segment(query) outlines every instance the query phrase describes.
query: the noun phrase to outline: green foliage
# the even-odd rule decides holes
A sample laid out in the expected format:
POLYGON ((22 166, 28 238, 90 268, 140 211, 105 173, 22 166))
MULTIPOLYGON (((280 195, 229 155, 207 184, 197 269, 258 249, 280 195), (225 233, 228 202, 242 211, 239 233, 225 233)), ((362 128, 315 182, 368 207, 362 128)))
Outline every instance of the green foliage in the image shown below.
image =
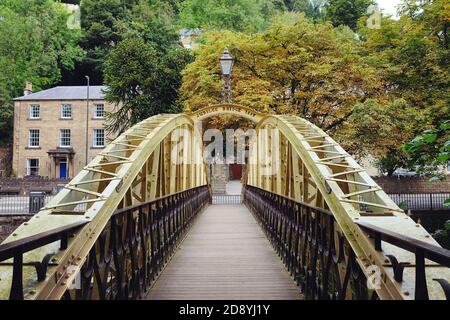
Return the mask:
MULTIPOLYGON (((450 120, 444 121, 446 122, 441 123, 438 129, 431 130, 427 130, 405 145, 404 149, 411 157, 410 163, 416 165, 420 171, 433 175, 431 181, 439 182, 441 180, 445 180, 445 175, 440 170, 439 166, 444 166, 450 161, 450 120)), ((444 207, 450 207, 450 199, 446 199, 444 203, 444 207)))
POLYGON ((106 94, 107 100, 116 104, 116 110, 108 115, 108 130, 121 133, 130 126, 151 116, 162 113, 180 112, 180 107, 177 103, 178 99, 178 89, 181 83, 181 71, 192 58, 190 52, 184 49, 175 47, 168 50, 164 53, 160 52, 154 45, 141 38, 134 37, 123 40, 110 54, 105 64, 105 83, 108 87, 106 94))
POLYGON ((405 149, 400 146, 407 141, 398 140, 398 150, 407 151, 407 163, 402 162, 398 164, 412 169, 430 173, 436 171, 436 161, 445 161, 445 155, 440 155, 439 149, 435 143, 436 135, 443 120, 448 118, 450 111, 450 97, 448 90, 450 83, 450 52, 447 47, 446 30, 450 16, 450 6, 441 0, 434 1, 406 1, 402 9, 403 14, 398 21, 387 18, 382 19, 380 29, 368 29, 362 19, 360 26, 359 33, 364 42, 364 48, 372 63, 382 71, 387 91, 391 97, 404 99, 408 105, 413 106, 417 110, 418 121, 413 121, 415 127, 413 135, 409 137, 408 141, 419 135, 413 142, 407 145, 405 149), (420 133, 427 128, 431 129, 429 133, 420 133))
POLYGON ((370 5, 374 4, 374 0, 328 0, 325 6, 326 16, 333 24, 335 26, 345 25, 349 27, 353 30, 356 30, 358 23, 359 19, 367 14, 367 10, 370 5))
POLYGON ((306 17, 316 20, 324 18, 323 15, 323 9, 327 1, 328 0, 284 0, 285 7, 288 11, 299 12, 303 12, 306 17))
POLYGON ((13 118, 14 112, 13 105, 11 101, 11 98, 8 93, 6 89, 0 86, 0 145, 6 144, 12 140, 13 126, 13 118))
POLYGON ((108 55, 111 50, 116 47, 119 42, 128 37, 137 36, 141 37, 147 41, 153 43, 160 51, 177 41, 178 37, 173 25, 173 8, 169 3, 158 0, 83 0, 81 3, 81 25, 83 32, 83 37, 81 43, 82 47, 87 51, 87 56, 80 68, 86 73, 77 75, 78 79, 83 79, 85 74, 89 74, 93 83, 102 84, 103 76, 103 66, 108 55))
MULTIPOLYGON (((443 229, 440 229, 432 233, 433 238, 435 238, 444 248, 449 249, 450 247, 450 220, 446 221, 443 227, 443 229)), ((449 198, 446 202, 450 202, 449 198)))
POLYGON ((355 105, 352 115, 348 119, 336 137, 349 152, 359 157, 364 157, 371 156, 376 158, 377 165, 381 172, 392 175, 396 169, 406 164, 406 155, 401 146, 414 137, 415 132, 422 124, 424 118, 418 109, 409 105, 404 99, 397 99, 393 101, 378 101, 370 99, 355 105))
POLYGON ((404 148, 406 152, 410 154, 412 163, 418 167, 420 171, 433 174, 437 178, 443 175, 439 171, 439 166, 445 166, 450 159, 450 119, 444 122, 436 129, 427 130, 406 144, 404 148))
POLYGON ((62 69, 73 69, 76 62, 80 60, 84 52, 76 45, 81 34, 76 30, 70 30, 67 26, 68 11, 61 4, 50 0, 32 0, 28 1, 12 0, 2 0, 0 4, 0 55, 0 139, 4 143, 12 137, 12 98, 21 95, 25 82, 30 80, 36 90, 47 87, 60 80, 62 69))
POLYGON ((263 30, 267 25, 268 22, 275 12, 275 8, 274 3, 270 0, 185 0, 180 5, 180 10, 179 17, 181 26, 187 28, 199 28, 209 30, 260 31, 263 30))
POLYGON ((267 31, 255 35, 227 32, 215 32, 205 35, 205 43, 197 52, 196 61, 187 67, 184 73, 182 91, 185 107, 193 110, 221 100, 220 92, 221 86, 218 58, 226 45, 236 58, 232 81, 234 101, 257 109, 279 113, 294 113, 311 121, 328 131, 334 131, 340 128, 353 111, 354 104, 379 96, 383 87, 377 69, 368 64, 361 52, 361 48, 352 31, 347 28, 334 28, 328 23, 313 23, 302 14, 288 13, 276 20, 267 31))

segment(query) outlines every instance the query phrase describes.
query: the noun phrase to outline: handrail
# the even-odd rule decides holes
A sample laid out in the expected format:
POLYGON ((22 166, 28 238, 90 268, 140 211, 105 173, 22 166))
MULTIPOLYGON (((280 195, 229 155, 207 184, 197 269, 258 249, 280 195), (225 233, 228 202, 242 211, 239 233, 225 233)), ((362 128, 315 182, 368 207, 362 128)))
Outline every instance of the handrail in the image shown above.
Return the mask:
POLYGON ((424 257, 445 266, 450 267, 450 250, 416 239, 382 228, 366 222, 359 221, 355 223, 373 235, 375 242, 375 247, 377 251, 381 251, 381 242, 384 241, 410 252, 416 252, 416 250, 423 250, 424 254, 424 257))
POLYGON ((7 260, 14 257, 18 252, 25 253, 54 242, 60 240, 61 242, 61 250, 66 249, 68 236, 70 232, 75 230, 89 223, 89 221, 78 221, 80 222, 73 223, 69 225, 57 228, 30 236, 17 240, 2 244, 0 244, 0 262, 7 260))
MULTIPOLYGON (((348 279, 343 283, 338 283, 334 289, 337 293, 335 295, 327 283, 320 283, 321 279, 330 279, 333 268, 320 266, 325 261, 334 266, 335 270, 342 268, 346 274, 356 273, 358 286, 367 290, 364 284, 366 279, 357 263, 355 254, 338 228, 334 217, 331 212, 256 187, 245 185, 244 190, 244 202, 256 216, 277 251, 287 267, 295 277, 303 279, 303 289, 307 298, 326 299, 345 299, 348 295, 348 279), (350 251, 344 255, 344 250, 346 246, 350 251)), ((415 269, 416 277, 414 299, 419 300, 429 300, 425 267, 425 258, 445 267, 450 268, 450 250, 375 226, 366 222, 356 221, 355 223, 364 231, 370 233, 374 241, 375 251, 382 252, 382 240, 416 255, 415 269)), ((386 255, 391 263, 394 274, 394 280, 400 284, 403 280, 403 270, 409 263, 399 262, 394 255, 386 255)), ((447 300, 450 300, 450 285, 447 279, 433 279, 441 285, 447 300)), ((359 298, 368 298, 361 294, 359 298)))
MULTIPOLYGON (((139 210, 141 215, 147 208, 155 204, 162 204, 160 210, 155 210, 157 226, 148 224, 148 228, 154 228, 165 237, 169 236, 167 233, 169 228, 174 234, 170 234, 170 241, 161 243, 159 248, 154 248, 159 254, 163 254, 165 262, 169 254, 168 249, 169 247, 172 251, 175 244, 175 232, 177 242, 180 238, 180 232, 185 229, 192 218, 204 205, 204 197, 195 191, 205 190, 208 186, 204 185, 199 187, 189 189, 162 197, 137 205, 117 210, 111 215, 111 221, 114 226, 113 234, 118 235, 116 228, 120 228, 118 221, 118 216, 125 216, 129 220, 126 228, 134 228, 137 225, 130 213, 139 210), (189 204, 190 208, 186 208, 186 215, 189 210, 189 219, 187 220, 180 216, 175 219, 175 215, 181 215, 183 203, 189 204), (170 218, 176 220, 170 221, 166 218, 162 225, 160 225, 160 220, 168 214, 170 214, 170 218), (187 197, 192 194, 203 197, 198 199, 189 198, 187 197), (175 203, 179 199, 182 203, 175 203), (164 208, 167 212, 160 211, 164 208), (165 230, 159 230, 162 226, 165 230), (177 230, 174 230, 176 225, 177 230)), ((67 250, 69 237, 74 232, 91 222, 88 221, 79 221, 66 226, 60 227, 0 245, 0 265, 4 265, 3 261, 8 260, 13 258, 13 272, 9 300, 24 300, 23 281, 23 266, 24 268, 23 255, 26 253, 57 241, 61 241, 60 250, 67 250)), ((38 261, 27 263, 35 266, 37 274, 37 281, 44 281, 46 278, 47 268, 53 253, 45 256, 42 262, 38 261)), ((136 244, 137 236, 128 229, 127 236, 133 238, 131 242, 136 244)), ((104 239, 100 239, 100 243, 104 245, 104 239)), ((91 252, 95 254, 95 245, 91 252)), ((208 191, 206 197, 210 197, 208 191)), ((145 223, 149 223, 148 217, 145 223)), ((126 298, 122 294, 121 298, 126 298)), ((144 220, 138 223, 144 223, 144 220)), ((145 231, 140 229, 141 233, 145 231)))
MULTIPOLYGON (((428 290, 426 282, 425 265, 425 258, 444 266, 450 268, 450 250, 440 247, 403 235, 391 231, 365 222, 359 221, 355 223, 365 231, 372 235, 374 242, 375 250, 382 252, 382 241, 386 242, 415 254, 415 300, 428 300, 428 290)), ((394 256, 388 255, 394 270, 394 279, 400 284, 403 279, 403 271, 407 263, 398 262, 394 256)), ((446 296, 447 300, 450 300, 450 284, 444 279, 432 279, 439 283, 442 287, 446 296)))
MULTIPOLYGON (((26 253, 59 240, 61 241, 60 250, 64 250, 67 249, 69 233, 89 223, 88 221, 81 221, 69 225, 44 232, 21 239, 0 245, 0 263, 6 260, 13 258, 13 271, 12 284, 10 292, 10 300, 23 300, 23 255, 26 253)), ((37 273, 38 281, 44 281, 48 264, 48 260, 45 258, 43 263, 38 262, 34 263, 37 273)))
POLYGON ((139 210, 139 208, 142 208, 156 203, 181 194, 188 192, 192 190, 204 188, 208 186, 207 184, 181 191, 168 195, 161 197, 136 205, 116 210, 113 214, 113 216, 118 215, 131 211, 139 210))
POLYGON ((275 195, 280 198, 285 200, 294 202, 306 208, 312 209, 315 211, 328 215, 333 216, 333 214, 331 211, 321 208, 315 207, 311 205, 301 201, 298 201, 292 198, 288 197, 287 196, 274 193, 261 188, 250 185, 245 185, 246 188, 251 189, 257 190, 261 192, 264 192, 269 193, 275 195))

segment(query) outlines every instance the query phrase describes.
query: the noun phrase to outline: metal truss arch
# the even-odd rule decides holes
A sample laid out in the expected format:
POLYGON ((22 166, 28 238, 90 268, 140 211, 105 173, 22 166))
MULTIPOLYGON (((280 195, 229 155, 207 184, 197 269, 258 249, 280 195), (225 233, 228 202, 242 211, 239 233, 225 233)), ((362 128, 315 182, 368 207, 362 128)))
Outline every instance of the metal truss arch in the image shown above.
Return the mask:
MULTIPOLYGON (((383 280, 376 292, 381 299, 411 299, 410 292, 414 292, 415 256, 409 252, 394 246, 386 245, 383 252, 376 250, 373 240, 357 223, 372 225, 399 234, 406 234, 410 237, 435 246, 441 247, 421 225, 417 224, 400 209, 355 160, 341 146, 322 130, 305 119, 291 115, 267 115, 258 123, 254 142, 247 170, 247 184, 318 208, 322 208, 332 212, 339 227, 339 231, 343 234, 355 253, 357 261, 368 279, 372 276, 373 267, 377 267, 381 272, 383 280), (406 280, 399 284, 394 279, 396 266, 390 263, 389 256, 393 256, 407 266, 404 271, 406 280), (268 166, 272 166, 272 170, 268 170, 268 166)), ((426 265, 433 268, 427 268, 427 278, 441 278, 450 279, 449 269, 427 260, 426 265)), ((441 299, 445 296, 442 288, 436 281, 428 281, 428 293, 435 299, 441 299)))
MULTIPOLYGON (((23 284, 25 299, 60 299, 74 280, 92 248, 113 214, 118 209, 128 207, 204 185, 206 184, 206 172, 202 157, 202 146, 200 138, 194 129, 194 123, 191 117, 183 114, 164 114, 149 118, 129 129, 113 141, 103 150, 74 178, 70 181, 59 194, 28 222, 21 225, 3 244, 15 241, 41 233, 49 232, 65 226, 90 222, 71 237, 65 250, 60 250, 57 242, 23 254, 23 284), (47 256, 51 256, 51 260, 45 263, 47 276, 45 281, 36 282, 35 264, 45 260, 47 256), (172 135, 178 128, 189 134, 183 134, 174 141, 172 135), (179 156, 185 160, 178 161, 179 156)), ((12 267, 3 265, 0 269, 0 299, 7 299, 13 276, 12 267)))

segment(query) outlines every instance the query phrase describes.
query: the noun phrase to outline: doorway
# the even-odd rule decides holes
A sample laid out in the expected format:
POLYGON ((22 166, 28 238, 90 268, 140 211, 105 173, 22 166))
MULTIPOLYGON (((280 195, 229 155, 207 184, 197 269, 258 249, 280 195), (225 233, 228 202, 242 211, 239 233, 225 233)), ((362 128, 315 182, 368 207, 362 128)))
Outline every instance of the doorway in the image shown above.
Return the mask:
POLYGON ((230 170, 230 180, 241 180, 242 176, 242 165, 240 164, 230 164, 229 168, 230 170))
POLYGON ((67 177, 67 160, 65 159, 61 159, 59 165, 59 178, 64 179, 68 178, 67 177))

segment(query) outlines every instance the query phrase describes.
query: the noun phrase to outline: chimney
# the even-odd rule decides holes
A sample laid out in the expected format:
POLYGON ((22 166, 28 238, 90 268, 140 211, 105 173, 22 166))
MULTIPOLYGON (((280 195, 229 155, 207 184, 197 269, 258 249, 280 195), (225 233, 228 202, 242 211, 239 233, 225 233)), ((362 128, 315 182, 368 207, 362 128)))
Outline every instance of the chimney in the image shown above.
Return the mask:
POLYGON ((33 93, 32 85, 33 84, 27 81, 25 84, 24 92, 24 96, 26 96, 32 93, 33 93))

